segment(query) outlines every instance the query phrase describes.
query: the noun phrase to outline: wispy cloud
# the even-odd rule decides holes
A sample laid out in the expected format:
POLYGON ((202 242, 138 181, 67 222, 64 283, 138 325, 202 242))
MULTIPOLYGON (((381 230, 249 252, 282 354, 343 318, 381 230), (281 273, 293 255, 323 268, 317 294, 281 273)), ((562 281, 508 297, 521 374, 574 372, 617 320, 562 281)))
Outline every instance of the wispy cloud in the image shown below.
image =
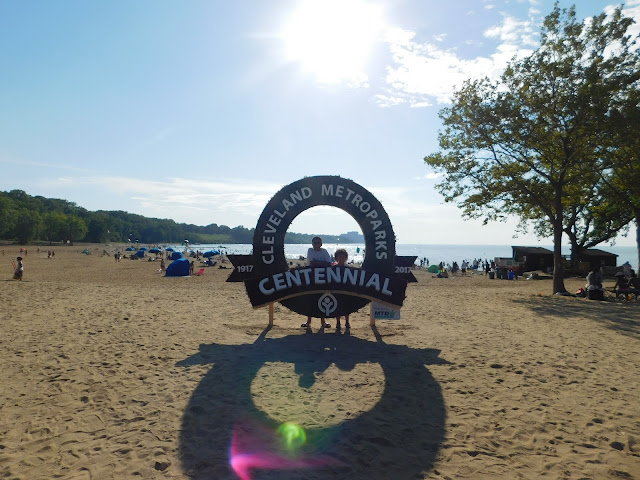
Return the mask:
POLYGON ((152 208, 163 210, 174 208, 191 208, 198 211, 206 210, 219 211, 232 210, 243 213, 255 213, 256 208, 262 208, 280 187, 272 183, 242 180, 208 181, 179 178, 171 178, 166 181, 149 181, 138 179, 122 177, 97 177, 86 181, 99 184, 112 192, 127 195, 133 200, 139 203, 146 208, 152 208))
MULTIPOLYGON (((499 41, 492 53, 483 57, 463 58, 456 48, 443 47, 445 36, 434 36, 434 43, 416 41, 416 32, 398 28, 388 30, 385 39, 392 56, 392 63, 387 66, 386 84, 382 90, 374 95, 374 99, 381 107, 391 107, 406 103, 413 107, 424 107, 449 103, 453 91, 461 86, 465 80, 486 77, 497 79, 511 59, 523 57, 531 53, 539 43, 538 35, 541 21, 540 0, 529 0, 528 18, 522 19, 502 13, 499 23, 486 29, 484 33, 486 39, 499 41)), ((636 20, 628 32, 633 36, 640 35, 640 0, 628 0, 623 11, 625 15, 636 20)), ((494 9, 495 3, 487 1, 483 8, 490 10, 494 9)), ((613 12, 615 5, 606 6, 604 10, 608 15, 613 12)), ((464 44, 476 43, 473 39, 464 44)))
POLYGON ((68 192, 90 188, 94 193, 94 199, 90 209, 99 210, 125 209, 130 212, 162 218, 169 218, 188 223, 203 224, 212 218, 218 223, 229 225, 251 224, 256 222, 259 215, 269 200, 282 186, 273 183, 244 179, 232 179, 198 180, 176 177, 165 180, 149 180, 130 177, 108 176, 83 176, 75 177, 42 178, 37 182, 40 187, 55 190, 60 189, 68 192), (99 198, 111 199, 103 204, 99 198), (113 198, 117 199, 118 205, 114 205, 113 198))
POLYGON ((527 22, 518 22, 511 18, 505 18, 502 24, 489 30, 485 36, 499 38, 501 43, 490 57, 478 57, 471 59, 463 59, 455 49, 445 49, 435 44, 415 41, 416 33, 408 30, 394 29, 388 31, 386 37, 393 59, 393 65, 387 66, 386 85, 383 92, 376 95, 375 100, 379 105, 387 107, 405 103, 414 106, 426 106, 449 103, 453 91, 469 78, 478 78, 484 76, 497 77, 514 55, 523 55, 531 51, 523 46, 532 42, 526 35, 532 31, 527 22))
POLYGON ((95 169, 90 169, 84 168, 58 163, 52 163, 40 162, 4 156, 0 155, 0 164, 9 164, 28 167, 38 167, 50 169, 63 170, 88 173, 89 172, 95 172, 95 169))
POLYGON ((431 172, 422 176, 416 177, 414 178, 417 180, 431 180, 436 179, 441 177, 445 174, 441 172, 431 172))

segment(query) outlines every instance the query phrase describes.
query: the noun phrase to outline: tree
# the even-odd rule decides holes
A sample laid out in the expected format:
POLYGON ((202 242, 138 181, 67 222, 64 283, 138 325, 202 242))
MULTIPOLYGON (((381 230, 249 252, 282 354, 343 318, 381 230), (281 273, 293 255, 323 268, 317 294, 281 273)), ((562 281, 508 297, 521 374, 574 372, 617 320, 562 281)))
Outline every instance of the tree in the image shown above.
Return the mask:
POLYGON ((620 233, 628 231, 628 225, 633 219, 633 214, 622 203, 615 201, 614 193, 608 186, 604 178, 600 178, 598 185, 594 187, 592 195, 587 196, 588 201, 578 205, 571 206, 565 214, 564 231, 571 244, 571 259, 572 267, 576 268, 581 252, 585 250, 610 240, 620 233))
POLYGON ((75 215, 65 215, 65 218, 62 229, 63 240, 66 242, 68 241, 72 246, 75 241, 83 239, 88 232, 88 228, 86 224, 83 219, 75 215))
POLYGON ((635 65, 635 75, 636 81, 633 89, 627 95, 623 96, 619 105, 613 109, 609 118, 610 128, 614 133, 608 138, 603 147, 604 155, 607 160, 604 166, 605 174, 604 179, 611 191, 610 197, 625 211, 632 216, 636 227, 635 235, 638 259, 640 266, 640 137, 635 126, 640 125, 640 82, 638 73, 640 65, 635 65))
POLYGON ((17 239, 20 244, 25 245, 30 241, 37 237, 39 233, 41 225, 41 216, 35 211, 29 210, 25 208, 20 208, 17 213, 17 221, 12 233, 12 236, 17 239))
MULTIPOLYGON (((598 245, 613 238, 622 231, 627 231, 629 222, 633 219, 633 215, 625 205, 615 199, 615 192, 608 186, 608 182, 605 176, 600 176, 597 184, 592 186, 591 190, 586 192, 584 196, 584 202, 574 205, 570 205, 563 214, 564 220, 564 226, 563 231, 569 240, 571 247, 571 264, 573 269, 577 269, 581 253, 585 250, 598 245)), ((534 228, 537 235, 545 239, 553 235, 553 230, 549 222, 544 221, 544 215, 541 211, 538 217, 542 220, 535 223, 534 228)))
POLYGON ((424 158, 427 164, 445 173, 444 180, 436 186, 448 202, 457 202, 467 218, 485 217, 485 221, 503 219, 511 215, 519 217, 522 223, 532 222, 537 232, 547 228, 553 233, 554 253, 553 293, 564 292, 561 244, 567 212, 581 213, 574 207, 595 202, 593 196, 602 171, 602 142, 610 133, 605 120, 616 101, 628 91, 633 80, 628 67, 637 60, 626 32, 633 20, 622 16, 619 6, 609 18, 603 13, 586 25, 576 20, 575 7, 560 9, 557 2, 543 22, 540 47, 529 56, 520 60, 512 60, 497 83, 484 79, 466 82, 454 95, 453 105, 439 112, 445 128, 439 134, 440 151, 424 158))
POLYGON ((60 241, 63 236, 63 231, 66 219, 66 215, 59 211, 53 211, 44 213, 42 225, 42 234, 47 241, 48 239, 50 246, 55 241, 60 241))
POLYGON ((91 213, 88 218, 88 230, 86 238, 88 242, 97 243, 105 243, 110 241, 118 235, 112 235, 113 226, 110 216, 104 212, 97 212, 95 213, 91 213))
POLYGON ((0 238, 6 238, 14 229, 17 222, 18 214, 13 201, 8 196, 0 196, 0 238))

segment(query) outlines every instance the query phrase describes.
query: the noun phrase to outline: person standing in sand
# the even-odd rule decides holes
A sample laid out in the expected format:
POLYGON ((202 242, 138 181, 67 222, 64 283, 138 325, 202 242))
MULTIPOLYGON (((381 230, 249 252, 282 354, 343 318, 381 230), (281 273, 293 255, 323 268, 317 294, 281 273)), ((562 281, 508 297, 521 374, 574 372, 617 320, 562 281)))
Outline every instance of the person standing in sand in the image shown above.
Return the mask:
MULTIPOLYGON (((337 249, 334 254, 334 256, 336 261, 334 265, 338 266, 342 266, 344 267, 348 259, 348 252, 344 249, 337 249)), ((345 329, 350 329, 349 314, 345 315, 345 329)), ((341 325, 341 318, 339 315, 336 319, 336 329, 340 331, 341 325)))
MULTIPOLYGON (((326 249, 322 248, 322 239, 317 236, 312 238, 312 248, 309 248, 307 254, 307 264, 312 267, 322 267, 331 265, 331 259, 326 249)), ((330 328, 330 325, 325 322, 325 318, 321 317, 321 328, 330 328)), ((309 316, 306 323, 300 325, 304 328, 309 328, 311 323, 311 317, 309 316)))
POLYGON ((13 279, 16 279, 21 281, 22 279, 24 268, 22 260, 23 260, 22 257, 18 256, 16 260, 17 260, 17 264, 14 273, 13 279))

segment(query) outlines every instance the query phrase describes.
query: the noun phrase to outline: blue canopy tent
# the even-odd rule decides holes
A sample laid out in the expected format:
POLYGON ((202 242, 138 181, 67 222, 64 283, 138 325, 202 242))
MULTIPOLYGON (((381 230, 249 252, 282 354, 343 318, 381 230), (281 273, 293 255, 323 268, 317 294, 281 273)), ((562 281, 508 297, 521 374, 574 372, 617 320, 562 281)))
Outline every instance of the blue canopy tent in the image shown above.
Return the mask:
POLYGON ((212 250, 205 252, 203 255, 203 257, 211 257, 216 255, 220 255, 220 252, 217 250, 212 250))
POLYGON ((180 259, 182 258, 182 254, 180 252, 176 252, 174 251, 171 255, 171 259, 173 260, 180 259))
POLYGON ((166 271, 165 276, 188 276, 190 269, 190 263, 188 259, 184 258, 181 258, 174 261, 167 267, 166 271))
POLYGON ((131 247, 128 247, 124 250, 127 251, 135 251, 135 248, 131 247))

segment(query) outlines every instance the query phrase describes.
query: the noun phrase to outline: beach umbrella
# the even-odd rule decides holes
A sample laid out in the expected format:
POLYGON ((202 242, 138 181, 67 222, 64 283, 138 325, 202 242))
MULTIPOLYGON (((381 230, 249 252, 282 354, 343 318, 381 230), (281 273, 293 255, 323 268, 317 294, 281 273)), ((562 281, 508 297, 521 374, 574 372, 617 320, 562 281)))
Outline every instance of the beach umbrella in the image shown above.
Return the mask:
POLYGON ((132 247, 128 247, 124 250, 127 251, 134 251, 136 250, 132 247))
POLYGON ((216 250, 212 250, 205 252, 203 255, 203 257, 210 257, 221 254, 220 253, 220 252, 216 250))
POLYGON ((144 251, 149 250, 148 247, 140 247, 139 251, 140 250, 144 251))
POLYGON ((169 247, 164 250, 172 252, 175 250, 173 248, 169 247))
POLYGON ((149 253, 159 253, 161 252, 160 249, 156 248, 151 248, 150 250, 149 248, 149 253))

